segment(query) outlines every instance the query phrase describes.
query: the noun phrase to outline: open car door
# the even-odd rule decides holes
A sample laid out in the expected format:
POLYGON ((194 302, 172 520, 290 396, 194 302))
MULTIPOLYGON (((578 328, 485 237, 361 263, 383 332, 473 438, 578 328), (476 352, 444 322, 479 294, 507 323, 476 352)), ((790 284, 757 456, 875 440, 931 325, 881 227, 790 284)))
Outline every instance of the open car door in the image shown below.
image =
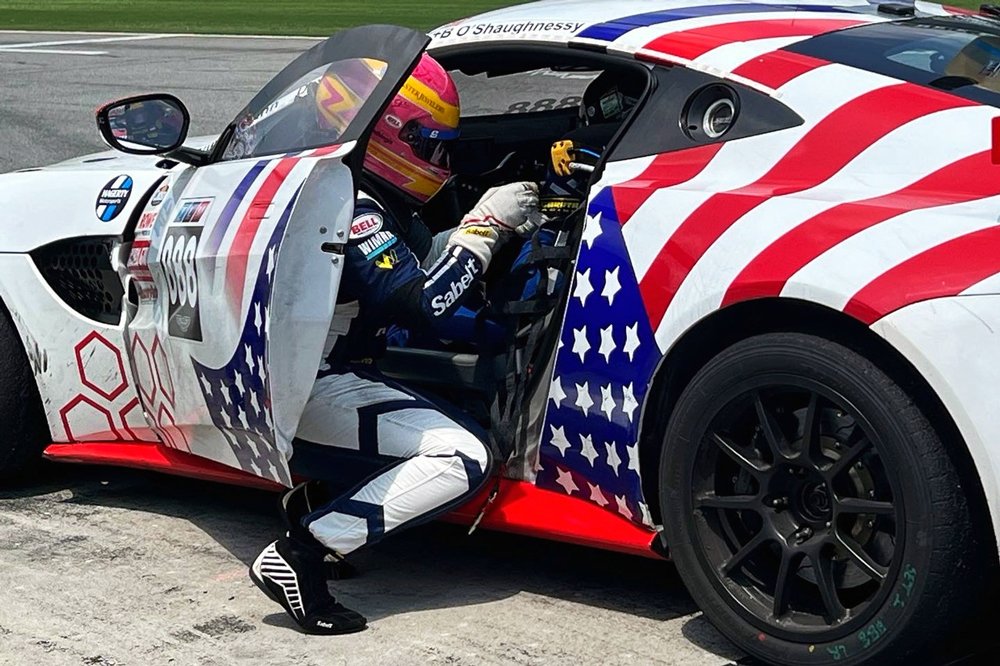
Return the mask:
POLYGON ((429 39, 421 33, 391 26, 367 26, 337 33, 298 57, 259 92, 221 136, 209 165, 176 170, 151 198, 138 225, 126 274, 138 300, 126 330, 135 374, 146 418, 163 443, 289 486, 291 443, 318 369, 334 308, 354 206, 355 187, 351 167, 360 164, 369 130, 414 66, 429 39))

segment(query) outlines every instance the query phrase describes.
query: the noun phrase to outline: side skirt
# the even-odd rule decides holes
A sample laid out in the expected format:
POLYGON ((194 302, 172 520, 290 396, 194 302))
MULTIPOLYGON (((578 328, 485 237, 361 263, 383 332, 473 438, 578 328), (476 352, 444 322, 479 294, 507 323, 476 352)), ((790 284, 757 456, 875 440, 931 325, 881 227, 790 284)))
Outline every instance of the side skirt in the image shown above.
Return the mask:
MULTIPOLYGON (((663 557, 652 548, 658 534, 586 501, 539 488, 527 482, 501 479, 498 493, 494 502, 487 507, 479 528, 508 532, 658 559, 663 557)), ((199 479, 278 492, 284 488, 275 483, 198 456, 150 442, 86 442, 70 444, 51 444, 44 452, 45 458, 58 462, 111 465, 150 470, 199 479)), ((481 512, 494 485, 490 483, 479 496, 441 519, 449 522, 470 526, 481 512)))

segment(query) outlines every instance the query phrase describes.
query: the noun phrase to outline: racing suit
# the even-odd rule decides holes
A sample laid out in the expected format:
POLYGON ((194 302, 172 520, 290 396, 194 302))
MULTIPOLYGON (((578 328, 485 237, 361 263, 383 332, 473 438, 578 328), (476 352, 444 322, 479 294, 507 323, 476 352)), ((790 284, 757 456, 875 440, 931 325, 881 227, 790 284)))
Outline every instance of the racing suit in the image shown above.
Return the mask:
POLYGON ((431 518, 474 494, 488 478, 492 460, 487 446, 471 429, 416 392, 380 376, 371 364, 385 349, 386 327, 396 324, 452 340, 468 339, 472 329, 451 316, 471 295, 490 262, 492 245, 484 251, 481 242, 488 229, 476 222, 493 216, 488 207, 477 216, 475 208, 455 233, 440 235, 431 242, 429 235, 414 234, 373 195, 362 191, 358 195, 336 310, 327 343, 326 356, 297 430, 296 451, 310 449, 310 460, 324 460, 314 452, 325 450, 339 454, 326 457, 331 466, 353 456, 383 462, 379 470, 331 501, 313 509, 300 520, 317 541, 343 556, 404 526, 431 518), (418 256, 407 241, 408 235, 426 256, 418 256))

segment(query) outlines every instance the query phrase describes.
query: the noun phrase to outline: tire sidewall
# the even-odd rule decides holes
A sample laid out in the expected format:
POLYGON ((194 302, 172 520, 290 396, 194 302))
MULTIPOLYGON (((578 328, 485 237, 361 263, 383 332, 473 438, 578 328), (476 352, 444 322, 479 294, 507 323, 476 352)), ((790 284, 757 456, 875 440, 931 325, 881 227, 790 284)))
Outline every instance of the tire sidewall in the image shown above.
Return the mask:
POLYGON ((898 646, 909 639, 908 625, 925 591, 925 578, 919 573, 928 570, 933 550, 932 538, 933 507, 930 489, 921 482, 922 444, 899 418, 909 402, 901 390, 886 391, 888 379, 869 362, 838 345, 840 350, 854 357, 854 364, 838 363, 822 351, 830 343, 807 335, 775 335, 752 338, 725 350, 698 373, 678 400, 666 433, 660 469, 661 506, 669 549, 695 601, 728 637, 749 652, 786 663, 816 664, 829 663, 854 663, 872 659, 885 652, 899 652, 898 646), (805 636, 801 643, 776 637, 765 628, 750 622, 723 600, 714 578, 705 571, 694 535, 686 533, 685 516, 691 516, 690 477, 701 435, 727 399, 725 387, 755 379, 778 378, 792 374, 820 381, 843 395, 866 417, 879 436, 875 446, 888 473, 896 476, 894 491, 902 496, 905 514, 905 533, 899 566, 890 571, 889 593, 862 630, 817 643, 805 636))

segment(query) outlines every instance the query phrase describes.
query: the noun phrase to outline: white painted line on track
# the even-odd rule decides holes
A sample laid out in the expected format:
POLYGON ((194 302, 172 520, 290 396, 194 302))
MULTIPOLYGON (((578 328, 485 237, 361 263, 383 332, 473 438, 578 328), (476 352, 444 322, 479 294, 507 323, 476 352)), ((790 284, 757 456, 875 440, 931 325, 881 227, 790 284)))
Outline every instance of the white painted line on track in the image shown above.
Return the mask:
MULTIPOLYGON (((156 37, 173 38, 212 38, 245 39, 292 40, 310 40, 317 41, 327 38, 323 36, 283 35, 243 34, 199 33, 164 33, 155 35, 156 37)), ((145 36, 150 33, 127 33, 105 32, 75 31, 40 31, 32 30, 0 29, 0 35, 10 34, 27 35, 51 35, 55 34, 76 35, 106 35, 110 36, 123 35, 145 36)))
POLYGON ((34 49, 36 47, 45 47, 84 44, 106 43, 117 42, 140 41, 169 38, 178 36, 173 34, 140 34, 134 35, 85 39, 33 42, 5 45, 1 48, 8 50, 34 49))
POLYGON ((17 48, 0 47, 0 53, 11 53, 28 54, 32 53, 39 54, 72 55, 94 56, 107 55, 110 53, 106 51, 78 50, 58 49, 39 49, 33 48, 29 49, 17 48))

